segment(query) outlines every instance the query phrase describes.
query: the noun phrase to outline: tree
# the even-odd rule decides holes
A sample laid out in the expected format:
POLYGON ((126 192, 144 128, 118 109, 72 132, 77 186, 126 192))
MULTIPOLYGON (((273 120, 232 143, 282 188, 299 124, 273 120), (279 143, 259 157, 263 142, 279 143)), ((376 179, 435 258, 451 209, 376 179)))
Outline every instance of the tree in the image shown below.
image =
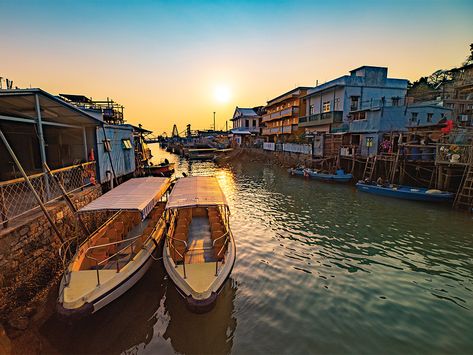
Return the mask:
POLYGON ((463 66, 470 65, 468 64, 473 64, 473 43, 471 43, 470 46, 470 55, 468 56, 463 64, 463 66))

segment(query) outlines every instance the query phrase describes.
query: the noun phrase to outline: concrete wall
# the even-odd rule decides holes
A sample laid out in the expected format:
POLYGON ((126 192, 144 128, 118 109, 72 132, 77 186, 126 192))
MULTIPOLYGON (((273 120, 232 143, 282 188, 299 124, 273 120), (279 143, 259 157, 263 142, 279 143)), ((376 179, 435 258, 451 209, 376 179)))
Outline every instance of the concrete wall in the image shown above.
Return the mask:
MULTIPOLYGON (((62 266, 58 254, 58 250, 61 244, 43 213, 39 211, 25 218, 26 222, 18 222, 13 226, 0 231, 0 322, 5 321, 14 310, 25 305, 50 284, 51 280, 58 274, 62 272, 62 266)), ((62 235, 69 239, 77 236, 82 240, 86 237, 80 228, 75 218, 65 202, 58 202, 48 208, 50 213, 62 235)), ((80 208, 94 200, 101 195, 101 186, 94 186, 73 194, 71 198, 76 207, 80 208)), ((103 213, 84 215, 84 221, 90 230, 94 230, 106 220, 107 215, 103 213)))

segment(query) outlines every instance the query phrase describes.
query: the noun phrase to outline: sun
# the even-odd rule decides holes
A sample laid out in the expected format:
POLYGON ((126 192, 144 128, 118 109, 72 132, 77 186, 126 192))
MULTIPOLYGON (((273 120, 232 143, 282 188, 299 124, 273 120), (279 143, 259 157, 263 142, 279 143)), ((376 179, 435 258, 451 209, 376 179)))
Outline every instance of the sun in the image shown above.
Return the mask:
POLYGON ((220 86, 215 87, 214 92, 214 96, 215 100, 221 103, 228 103, 231 97, 231 92, 228 86, 222 85, 218 85, 220 86))

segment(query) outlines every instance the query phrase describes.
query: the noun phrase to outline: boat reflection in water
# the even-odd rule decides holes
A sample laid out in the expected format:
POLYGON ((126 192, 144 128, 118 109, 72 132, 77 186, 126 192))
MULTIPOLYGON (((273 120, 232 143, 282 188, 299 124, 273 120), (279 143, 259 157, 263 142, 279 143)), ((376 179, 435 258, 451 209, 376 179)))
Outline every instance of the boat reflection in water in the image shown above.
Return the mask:
POLYGON ((43 353, 60 353, 75 354, 79 353, 98 354, 136 353, 150 351, 154 353, 230 353, 233 343, 233 336, 237 323, 234 313, 234 303, 236 291, 236 284, 230 277, 222 289, 214 308, 206 314, 195 314, 188 310, 183 299, 177 292, 171 280, 166 277, 166 273, 162 263, 156 262, 138 283, 124 295, 100 311, 84 319, 69 324, 62 321, 56 316, 52 316, 40 329, 40 333, 43 353))
MULTIPOLYGON (((113 353, 117 354, 128 351, 137 351, 146 347, 153 338, 154 346, 160 338, 154 334, 160 327, 164 327, 163 332, 168 321, 162 303, 166 288, 165 271, 161 263, 155 262, 150 269, 138 283, 123 296, 100 311, 84 319, 70 323, 66 323, 53 315, 40 329, 41 335, 49 341, 43 347, 43 353, 95 353, 106 354, 113 353)), ((161 345, 169 348, 168 352, 172 352, 172 348, 163 340, 161 345)))
POLYGON ((204 314, 200 314, 192 312, 186 307, 185 301, 179 294, 175 287, 169 283, 165 302, 165 306, 170 318, 168 326, 163 336, 164 339, 169 339, 174 350, 179 353, 188 354, 201 354, 205 353, 218 354, 227 354, 231 352, 233 344, 233 338, 237 323, 236 317, 234 315, 234 302, 237 288, 234 280, 230 277, 224 285, 217 299, 215 307, 210 311, 204 314))

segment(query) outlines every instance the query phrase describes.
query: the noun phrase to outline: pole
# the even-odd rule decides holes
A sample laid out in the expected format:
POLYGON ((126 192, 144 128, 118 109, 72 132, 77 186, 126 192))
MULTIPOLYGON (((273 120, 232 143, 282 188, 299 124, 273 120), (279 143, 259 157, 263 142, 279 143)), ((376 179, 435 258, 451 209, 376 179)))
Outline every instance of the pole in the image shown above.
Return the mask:
MULTIPOLYGON (((115 172, 111 155, 109 150, 105 149, 105 145, 104 148, 104 150, 107 150, 108 155, 111 166, 112 172, 113 174, 112 179, 116 180, 114 181, 116 186, 118 185, 117 180, 117 178, 115 172)), ((104 136, 104 140, 107 141, 108 141, 106 134, 106 131, 103 123, 102 126, 104 136)), ((111 146, 111 141, 110 144, 111 146)))
MULTIPOLYGON (((53 174, 47 164, 44 164, 44 167, 47 171, 48 175, 52 177, 59 187, 66 202, 73 213, 73 214, 77 214, 77 210, 72 201, 65 190, 63 186, 60 182, 56 175, 53 174)), ((77 218, 81 227, 87 234, 87 237, 90 233, 89 230, 81 219, 79 215, 76 215, 77 218)))
MULTIPOLYGON (((37 126, 39 143, 40 149, 40 153, 41 161, 43 166, 46 162, 46 158, 45 145, 43 130, 42 123, 39 98, 38 94, 35 94, 35 106, 37 118, 37 126)), ((50 200, 50 191, 49 187, 48 178, 46 174, 45 175, 45 184, 46 196, 46 200, 50 200)), ((46 172, 43 167, 43 171, 43 172, 47 173, 46 172)))
POLYGON ((1 129, 0 130, 0 137, 5 145, 10 155, 14 161, 18 169, 19 169, 32 193, 39 204, 43 212, 48 220, 61 243, 65 241, 61 235, 45 206, 43 204, 40 197, 32 185, 27 175, 8 142, 1 129))
POLYGON ((215 118, 216 112, 213 112, 213 130, 216 131, 216 120, 215 118))

